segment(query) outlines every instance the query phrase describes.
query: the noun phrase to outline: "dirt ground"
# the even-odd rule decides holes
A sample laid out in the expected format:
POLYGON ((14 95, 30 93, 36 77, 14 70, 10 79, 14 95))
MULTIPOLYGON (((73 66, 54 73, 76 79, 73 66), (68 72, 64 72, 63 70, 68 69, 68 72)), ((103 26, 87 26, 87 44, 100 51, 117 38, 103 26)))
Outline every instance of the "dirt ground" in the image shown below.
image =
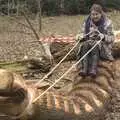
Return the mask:
MULTIPOLYGON (((40 46, 38 42, 35 42, 36 40, 34 36, 30 30, 24 26, 21 25, 12 20, 12 22, 9 17, 6 17, 0 16, 0 61, 12 61, 19 60, 23 59, 26 54, 29 57, 34 57, 39 58, 41 54, 40 51, 40 46)), ((40 34, 39 32, 40 37, 47 36, 52 35, 50 34, 57 35, 63 35, 67 36, 71 34, 75 36, 78 32, 82 26, 82 23, 86 16, 80 15, 76 15, 78 16, 73 16, 45 17, 42 18, 42 30, 40 34)), ((114 96, 112 101, 112 105, 108 111, 108 112, 106 115, 106 120, 120 120, 120 88, 118 87, 114 89, 114 96)), ((51 82, 53 79, 53 81, 64 73, 72 63, 72 61, 70 61, 70 62, 62 64, 59 69, 56 70, 55 77, 53 74, 51 77, 51 82)), ((120 27, 120 13, 109 13, 109 16, 113 21, 115 31, 116 29, 117 31, 120 27)), ((72 79, 72 74, 69 75, 63 79, 67 82, 62 82, 58 85, 64 86, 67 83, 69 82, 70 83, 72 79)), ((35 17, 31 19, 32 23, 38 32, 38 27, 37 20, 35 17)), ((18 20, 23 23, 27 24, 23 18, 19 18, 19 16, 17 20, 18 20)), ((44 76, 44 74, 41 74, 41 76, 38 75, 34 76, 33 77, 39 78, 44 76)))

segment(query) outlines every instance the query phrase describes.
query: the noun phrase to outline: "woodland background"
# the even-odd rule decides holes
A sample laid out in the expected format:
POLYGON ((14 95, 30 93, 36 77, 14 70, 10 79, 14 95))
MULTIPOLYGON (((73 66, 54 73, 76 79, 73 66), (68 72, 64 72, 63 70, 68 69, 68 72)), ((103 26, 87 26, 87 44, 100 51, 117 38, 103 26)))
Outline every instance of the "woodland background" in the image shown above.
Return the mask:
POLYGON ((62 15, 60 14, 70 15, 83 14, 87 14, 89 11, 89 9, 93 3, 97 3, 102 5, 105 11, 110 11, 114 9, 119 10, 120 10, 120 0, 0 0, 0 13, 3 13, 7 15, 14 14, 21 15, 21 10, 23 10, 27 12, 25 13, 32 14, 36 14, 38 11, 40 7, 42 15, 49 16, 62 15))

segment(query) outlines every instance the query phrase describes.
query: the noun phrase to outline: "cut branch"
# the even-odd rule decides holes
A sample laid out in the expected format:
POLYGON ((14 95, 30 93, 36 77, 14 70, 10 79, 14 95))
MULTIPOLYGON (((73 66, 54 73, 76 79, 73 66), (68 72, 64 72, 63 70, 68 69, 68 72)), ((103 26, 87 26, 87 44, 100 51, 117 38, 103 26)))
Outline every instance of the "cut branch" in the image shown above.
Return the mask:
MULTIPOLYGON (((27 16, 24 12, 22 12, 24 17, 29 25, 31 30, 32 30, 37 40, 39 40, 39 36, 34 28, 31 23, 27 16)), ((41 44, 42 44, 42 43, 41 42, 41 44)))

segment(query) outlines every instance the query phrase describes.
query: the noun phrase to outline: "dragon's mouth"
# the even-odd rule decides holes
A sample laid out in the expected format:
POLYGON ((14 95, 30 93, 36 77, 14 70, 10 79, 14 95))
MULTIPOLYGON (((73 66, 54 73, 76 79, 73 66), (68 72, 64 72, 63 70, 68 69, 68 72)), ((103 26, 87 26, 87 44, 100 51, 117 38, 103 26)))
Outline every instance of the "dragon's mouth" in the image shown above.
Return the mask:
POLYGON ((22 78, 23 77, 21 77, 15 73, 10 72, 5 70, 0 69, 0 113, 4 114, 8 116, 16 116, 22 113, 26 107, 29 101, 28 97, 28 93, 27 89, 28 90, 22 78))
POLYGON ((8 105, 9 103, 12 104, 10 103, 16 104, 18 103, 19 104, 23 101, 27 93, 25 88, 26 88, 24 85, 24 81, 21 80, 23 79, 14 73, 10 72, 6 70, 0 69, 0 105, 6 105, 4 104, 8 105))
POLYGON ((14 103, 15 104, 20 103, 24 100, 26 95, 26 91, 22 88, 18 88, 20 89, 15 90, 17 89, 12 89, 12 90, 8 92, 4 91, 0 91, 0 104, 5 104, 14 103))
POLYGON ((15 117, 20 115, 26 106, 27 104, 27 102, 25 98, 26 98, 26 91, 22 88, 18 88, 20 89, 15 90, 17 89, 11 89, 13 90, 8 92, 2 91, 0 91, 0 113, 1 113, 7 116, 11 117, 15 117))

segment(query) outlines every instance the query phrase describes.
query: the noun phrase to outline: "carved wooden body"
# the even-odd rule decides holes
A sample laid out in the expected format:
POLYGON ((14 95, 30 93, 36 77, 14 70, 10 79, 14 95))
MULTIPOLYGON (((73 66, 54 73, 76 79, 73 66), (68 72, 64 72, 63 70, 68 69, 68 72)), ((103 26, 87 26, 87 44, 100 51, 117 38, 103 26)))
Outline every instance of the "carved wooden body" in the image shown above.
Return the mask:
POLYGON ((109 104, 112 93, 113 85, 119 78, 119 71, 118 64, 120 64, 120 60, 116 60, 113 62, 101 62, 99 66, 99 70, 98 75, 96 78, 89 78, 91 77, 82 78, 79 76, 77 72, 76 73, 74 78, 74 82, 73 84, 70 92, 63 91, 61 92, 57 92, 54 90, 52 90, 43 95, 40 99, 33 104, 32 101, 39 95, 44 91, 36 88, 35 88, 31 85, 26 85, 25 82, 22 77, 14 73, 9 72, 5 70, 0 70, 0 113, 4 114, 8 116, 9 120, 11 119, 30 120, 62 120, 62 119, 67 120, 77 120, 77 119, 81 120, 88 119, 86 120, 98 119, 105 116, 104 115, 106 106, 107 105, 109 104), (8 76, 6 77, 3 76, 8 76))

